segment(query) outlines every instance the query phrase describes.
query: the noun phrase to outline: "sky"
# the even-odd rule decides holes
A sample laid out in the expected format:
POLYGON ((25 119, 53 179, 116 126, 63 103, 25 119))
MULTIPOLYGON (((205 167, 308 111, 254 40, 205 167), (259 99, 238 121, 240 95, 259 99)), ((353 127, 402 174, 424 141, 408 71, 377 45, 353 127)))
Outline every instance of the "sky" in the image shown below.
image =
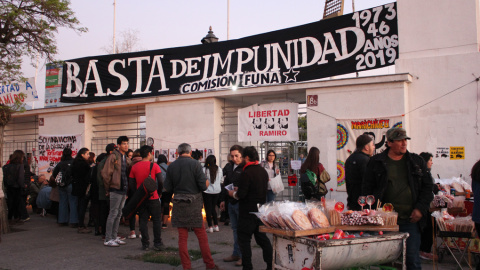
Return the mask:
MULTIPOLYGON (((116 0, 116 35, 118 40, 122 31, 132 30, 138 33, 139 47, 143 50, 148 50, 197 45, 201 43, 201 39, 207 35, 210 25, 220 42, 227 40, 227 12, 228 0, 181 0, 169 1, 147 0, 138 1, 116 0)), ((292 27, 317 21, 322 19, 325 0, 230 0, 230 40, 292 27)), ((80 22, 82 27, 87 27, 89 31, 80 35, 70 29, 61 28, 56 36, 58 49, 57 60, 65 60, 106 54, 104 48, 112 45, 114 19, 114 0, 71 0, 71 8, 80 22)), ((40 59, 36 85, 40 100, 35 103, 35 108, 43 107, 45 83, 45 60, 40 59)), ((393 2, 393 0, 354 0, 355 10, 357 11, 393 2)), ((24 59, 22 70, 25 77, 34 77, 36 70, 30 64, 30 59, 24 59)), ((352 0, 345 0, 344 14, 352 13, 352 0)))

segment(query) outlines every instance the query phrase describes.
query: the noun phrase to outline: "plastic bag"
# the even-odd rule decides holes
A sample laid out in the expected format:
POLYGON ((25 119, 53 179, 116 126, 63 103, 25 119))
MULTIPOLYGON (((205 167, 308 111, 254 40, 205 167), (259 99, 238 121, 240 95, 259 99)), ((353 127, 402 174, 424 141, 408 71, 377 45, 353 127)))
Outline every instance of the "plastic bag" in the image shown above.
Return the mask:
POLYGON ((277 194, 283 191, 284 189, 284 187, 282 179, 280 174, 278 174, 278 175, 271 179, 270 180, 270 185, 273 193, 277 194))

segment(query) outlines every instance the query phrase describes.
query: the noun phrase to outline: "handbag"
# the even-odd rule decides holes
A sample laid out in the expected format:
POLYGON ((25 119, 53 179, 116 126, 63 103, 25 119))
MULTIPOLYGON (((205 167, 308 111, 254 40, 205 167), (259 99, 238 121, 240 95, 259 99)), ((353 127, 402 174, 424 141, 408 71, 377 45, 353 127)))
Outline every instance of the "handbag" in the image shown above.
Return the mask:
POLYGON ((272 192, 274 192, 276 195, 284 190, 284 187, 282 179, 280 174, 279 174, 274 177, 275 178, 270 179, 270 184, 272 192))

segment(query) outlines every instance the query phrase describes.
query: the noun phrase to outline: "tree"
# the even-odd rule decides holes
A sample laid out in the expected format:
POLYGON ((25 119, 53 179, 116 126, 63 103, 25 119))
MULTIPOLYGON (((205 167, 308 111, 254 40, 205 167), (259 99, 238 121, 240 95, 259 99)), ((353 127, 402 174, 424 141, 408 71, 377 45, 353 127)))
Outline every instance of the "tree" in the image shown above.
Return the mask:
POLYGON ((21 79, 22 75, 21 70, 22 56, 28 56, 33 59, 38 56, 46 59, 50 62, 55 62, 54 56, 57 54, 57 47, 55 36, 59 27, 64 27, 72 29, 79 33, 88 31, 88 28, 79 27, 80 23, 70 8, 70 1, 66 0, 0 0, 0 82, 9 82, 21 79))
POLYGON ((299 141, 307 141, 307 116, 306 114, 303 116, 299 116, 298 119, 299 137, 299 141))
POLYGON ((139 48, 140 39, 138 36, 139 30, 127 29, 128 30, 121 31, 119 35, 121 37, 116 42, 115 47, 115 51, 114 53, 113 46, 113 38, 111 44, 107 46, 102 47, 103 51, 108 54, 126 53, 140 51, 144 50, 140 46, 139 48))

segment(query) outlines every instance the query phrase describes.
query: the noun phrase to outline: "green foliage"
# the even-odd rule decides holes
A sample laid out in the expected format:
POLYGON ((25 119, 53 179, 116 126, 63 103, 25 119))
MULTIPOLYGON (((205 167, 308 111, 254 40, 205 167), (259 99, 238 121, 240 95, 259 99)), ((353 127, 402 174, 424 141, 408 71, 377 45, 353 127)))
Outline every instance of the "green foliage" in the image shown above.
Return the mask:
MULTIPOLYGON (((178 253, 178 248, 168 247, 162 252, 153 251, 137 256, 130 256, 126 258, 131 259, 138 260, 146 262, 162 264, 168 264, 173 266, 177 266, 181 265, 181 261, 180 257, 178 253)), ((188 250, 189 254, 192 261, 194 261, 202 258, 201 251, 197 250, 188 250)), ((212 256, 217 253, 211 251, 212 256)))
POLYGON ((59 27, 64 27, 72 29, 79 33, 89 31, 85 28, 79 27, 80 23, 70 8, 70 1, 66 0, 0 0, 0 82, 7 82, 21 79, 21 72, 22 56, 28 56, 33 59, 38 56, 46 59, 50 62, 55 61, 54 56, 57 52, 57 47, 55 36, 59 27))
POLYGON ((299 141, 307 141, 307 116, 306 114, 302 116, 299 116, 298 119, 299 137, 299 141))

